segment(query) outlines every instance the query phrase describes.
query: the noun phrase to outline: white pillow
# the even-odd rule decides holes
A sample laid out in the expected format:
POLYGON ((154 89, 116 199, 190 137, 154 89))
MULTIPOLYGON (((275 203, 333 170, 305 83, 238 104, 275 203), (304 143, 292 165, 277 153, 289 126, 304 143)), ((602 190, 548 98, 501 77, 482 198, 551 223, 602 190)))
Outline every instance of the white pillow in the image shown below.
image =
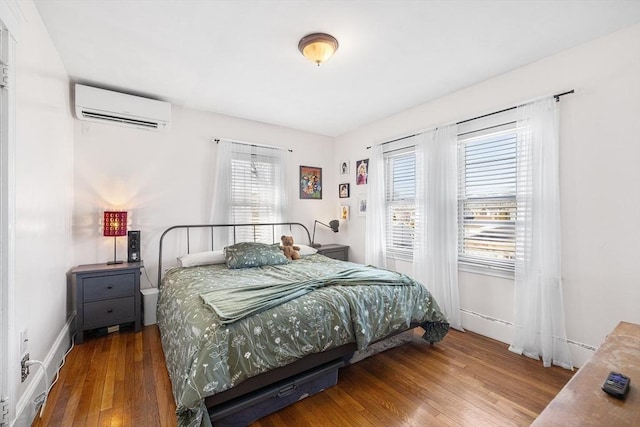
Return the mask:
POLYGON ((301 256, 305 256, 314 254, 318 252, 319 251, 315 248, 308 246, 300 244, 294 244, 295 246, 299 246, 300 248, 299 252, 301 256))
POLYGON ((223 250, 218 250, 216 251, 210 251, 187 254, 177 258, 178 262, 181 267, 190 267, 203 265, 216 264, 223 264, 226 262, 225 257, 223 250))

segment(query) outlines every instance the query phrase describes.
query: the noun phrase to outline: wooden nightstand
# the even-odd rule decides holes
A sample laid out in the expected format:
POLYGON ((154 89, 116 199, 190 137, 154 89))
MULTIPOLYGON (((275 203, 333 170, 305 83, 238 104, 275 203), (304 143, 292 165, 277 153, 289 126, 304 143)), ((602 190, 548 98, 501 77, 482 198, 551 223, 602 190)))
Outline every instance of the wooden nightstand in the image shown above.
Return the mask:
POLYGON ((76 311, 76 342, 80 344, 84 341, 84 332, 88 330, 133 322, 135 326, 135 331, 141 331, 141 319, 140 270, 143 266, 142 262, 129 263, 111 265, 103 264, 79 265, 71 270, 71 289, 73 301, 73 306, 76 311))
POLYGON ((330 258, 346 261, 348 261, 348 252, 349 246, 338 244, 327 244, 317 248, 319 253, 330 258))

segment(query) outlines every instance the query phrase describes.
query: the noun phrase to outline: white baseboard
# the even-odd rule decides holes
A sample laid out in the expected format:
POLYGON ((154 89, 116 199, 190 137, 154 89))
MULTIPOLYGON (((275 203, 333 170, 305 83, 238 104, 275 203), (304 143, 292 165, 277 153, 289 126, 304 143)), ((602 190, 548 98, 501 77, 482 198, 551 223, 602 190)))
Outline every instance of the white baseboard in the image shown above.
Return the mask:
POLYGON ((42 369, 39 365, 32 365, 29 369, 36 371, 33 379, 29 384, 18 402, 16 406, 16 417, 13 425, 17 427, 26 427, 31 426, 37 415, 34 399, 49 387, 55 379, 56 372, 62 363, 64 357, 71 345, 71 328, 74 323, 74 315, 67 322, 58 335, 51 349, 46 356, 43 362, 46 368, 48 380, 48 384, 44 384, 44 376, 42 369))
POLYGON ((511 323, 467 310, 461 310, 461 324, 464 329, 468 330, 504 343, 509 345, 513 335, 513 326, 511 323))
MULTIPOLYGON (((467 310, 461 310, 461 323, 463 328, 468 330, 504 343, 507 349, 510 344, 513 337, 513 324, 509 322, 494 318, 467 310)), ((569 348, 571 355, 574 367, 582 367, 596 350, 594 347, 568 339, 569 348)))
POLYGON ((569 348, 572 359, 573 366, 579 368, 583 366, 589 359, 594 353, 597 348, 581 343, 576 342, 568 339, 569 348))

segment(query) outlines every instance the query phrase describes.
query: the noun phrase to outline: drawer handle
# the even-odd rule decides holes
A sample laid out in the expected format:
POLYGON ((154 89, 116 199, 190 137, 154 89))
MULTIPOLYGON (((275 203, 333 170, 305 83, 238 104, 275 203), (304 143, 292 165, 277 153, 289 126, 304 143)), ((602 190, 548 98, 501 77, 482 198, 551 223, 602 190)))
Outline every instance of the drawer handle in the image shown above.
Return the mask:
POLYGON ((292 384, 282 389, 277 393, 276 397, 280 398, 285 397, 295 392, 297 388, 297 384, 292 384))
POLYGON ((107 313, 112 313, 113 311, 113 309, 109 308, 107 311, 107 313))
POLYGON ((114 287, 112 285, 108 285, 107 288, 107 289, 111 289, 114 287))

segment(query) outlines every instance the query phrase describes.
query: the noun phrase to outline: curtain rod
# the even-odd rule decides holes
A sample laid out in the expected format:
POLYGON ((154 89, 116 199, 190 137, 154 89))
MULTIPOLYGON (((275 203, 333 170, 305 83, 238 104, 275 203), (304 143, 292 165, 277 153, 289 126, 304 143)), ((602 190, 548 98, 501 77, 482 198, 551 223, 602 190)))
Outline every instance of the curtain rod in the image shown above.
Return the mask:
MULTIPOLYGON (((254 143, 243 141, 234 140, 226 138, 222 138, 223 140, 228 141, 234 143, 242 144, 256 147, 260 147, 265 148, 277 150, 286 150, 289 152, 293 152, 293 150, 288 148, 272 146, 261 144, 254 143)), ((218 138, 214 138, 213 141, 217 144, 222 140, 218 138)))
MULTIPOLYGON (((460 121, 456 122, 456 126, 457 125, 465 123, 482 118, 488 117, 497 114, 516 109, 519 105, 518 105, 489 113, 460 121)), ((385 145, 390 143, 399 141, 419 135, 427 131, 424 131, 398 138, 388 141, 382 143, 379 145, 385 145)), ((553 95, 552 96, 558 103, 562 96, 575 93, 574 89, 568 91, 553 95)), ((372 147, 367 145, 366 149, 370 149, 372 147)), ((525 105, 524 103, 520 105, 525 105)))

